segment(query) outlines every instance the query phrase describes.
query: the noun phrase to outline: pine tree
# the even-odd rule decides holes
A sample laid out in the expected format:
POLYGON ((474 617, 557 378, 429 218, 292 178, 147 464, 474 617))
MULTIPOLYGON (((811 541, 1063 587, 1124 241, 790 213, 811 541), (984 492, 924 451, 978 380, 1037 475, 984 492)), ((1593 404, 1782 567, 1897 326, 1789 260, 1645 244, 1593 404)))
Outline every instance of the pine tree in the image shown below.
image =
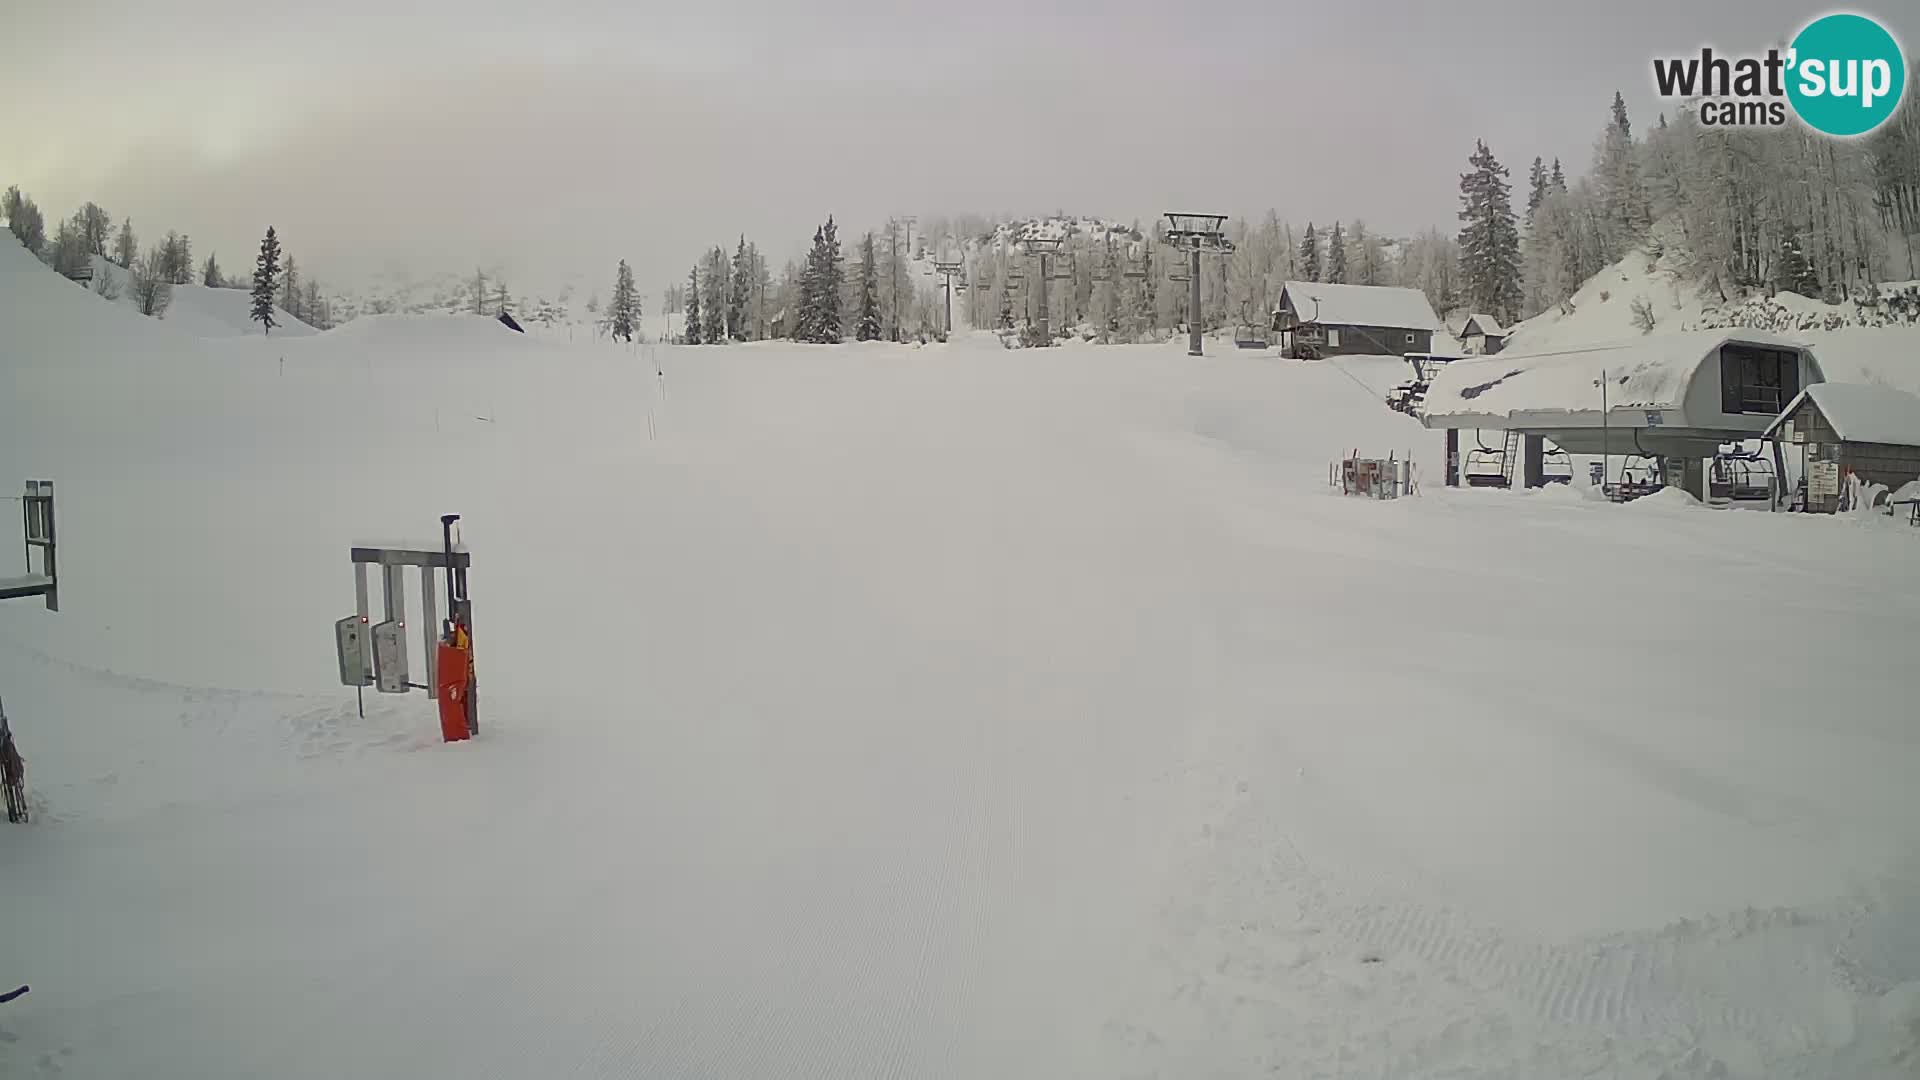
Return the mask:
POLYGON ((701 331, 700 286, 698 267, 690 269, 685 303, 684 322, 684 340, 686 344, 697 345, 702 343, 701 331))
POLYGON ((0 193, 0 217, 5 217, 11 225, 16 214, 20 211, 24 198, 23 194, 17 185, 10 185, 4 193, 0 193))
POLYGON ((700 300, 704 323, 702 330, 703 341, 710 344, 720 344, 728 341, 727 312, 730 290, 727 258, 722 248, 716 246, 707 254, 704 286, 706 291, 700 300))
POLYGON ((1460 265, 1468 300, 1475 310, 1506 320, 1515 318, 1521 303, 1519 238, 1511 206, 1506 169, 1498 163, 1483 141, 1477 141, 1475 153, 1468 159, 1474 170, 1461 176, 1461 220, 1465 223, 1459 235, 1460 265))
POLYGON ((508 289, 503 278, 496 281, 493 302, 493 314, 497 317, 508 312, 511 306, 508 289))
POLYGON ((1345 241, 1341 224, 1337 220, 1328 239, 1328 261, 1325 282, 1330 283, 1343 284, 1347 283, 1347 261, 1345 241))
POLYGON ((1645 235, 1650 225, 1650 212, 1645 191, 1641 181, 1624 100, 1617 91, 1611 107, 1611 118, 1602 136, 1593 172, 1594 180, 1599 188, 1603 215, 1601 220, 1602 262, 1610 262, 1619 258, 1645 235))
POLYGON ((877 266, 875 260, 874 235, 871 231, 864 235, 861 251, 859 288, 860 304, 855 333, 856 339, 862 341, 878 340, 882 334, 877 291, 877 266))
POLYGON ((31 197, 24 195, 17 186, 8 189, 0 199, 0 210, 8 219, 9 230, 19 242, 35 255, 39 255, 46 243, 43 215, 31 197))
POLYGON ((123 269, 131 270, 138 255, 137 241, 129 219, 124 219, 114 246, 114 261, 123 269))
POLYGON ((1314 225, 1309 222, 1304 233, 1299 250, 1299 266, 1302 280, 1316 282, 1321 280, 1318 241, 1314 225))
MULTIPOLYGON (((616 281, 608 311, 610 336, 630 343, 638 326, 640 317, 633 275, 628 263, 624 259, 619 262, 616 273, 616 281)), ((589 311, 598 311, 597 293, 589 303, 589 311)))
POLYGON ((284 276, 282 282, 281 305, 286 312, 294 318, 303 320, 301 286, 296 259, 289 254, 286 259, 284 276))
POLYGON ((730 264, 729 287, 725 321, 727 337, 732 340, 744 340, 749 336, 747 328, 749 296, 754 279, 754 269, 752 256, 742 234, 730 264))
POLYGON ((1354 253, 1349 269, 1349 280, 1356 284, 1374 286, 1383 284, 1386 271, 1384 253, 1380 239, 1367 231, 1363 221, 1356 219, 1347 233, 1346 242, 1347 248, 1354 253))
POLYGON ((276 323, 274 315, 276 291, 278 287, 280 246, 274 229, 270 226, 265 235, 257 258, 251 297, 251 319, 262 324, 264 333, 269 334, 276 323))
MULTIPOLYGON (((472 314, 482 316, 485 312, 485 305, 487 294, 487 278, 482 270, 476 267, 476 273, 470 284, 470 309, 472 314)), ((289 264, 291 268, 291 259, 289 264)))
POLYGON ((220 271, 215 254, 209 253, 203 268, 202 283, 205 287, 214 288, 223 288, 225 283, 220 271))
POLYGON ((323 313, 324 301, 320 293, 318 280, 310 277, 307 281, 305 288, 302 307, 305 314, 305 321, 316 328, 326 329, 325 318, 323 313))
POLYGON ((1533 230, 1537 213, 1549 190, 1549 177, 1541 157, 1537 156, 1533 160, 1529 175, 1529 191, 1525 221, 1526 230, 1530 235, 1533 230))
POLYGON ((825 244, 822 253, 822 272, 820 294, 820 316, 817 326, 819 342, 837 344, 843 340, 842 295, 845 274, 840 244, 837 238, 837 227, 831 215, 823 228, 825 244))
POLYGON ((1554 190, 1563 193, 1567 193, 1567 185, 1560 160, 1556 157, 1553 162, 1550 177, 1550 182, 1554 190))
POLYGON ((1631 130, 1625 103, 1622 95, 1617 89, 1612 104, 1612 127, 1624 137, 1630 140, 1631 136, 1631 130))

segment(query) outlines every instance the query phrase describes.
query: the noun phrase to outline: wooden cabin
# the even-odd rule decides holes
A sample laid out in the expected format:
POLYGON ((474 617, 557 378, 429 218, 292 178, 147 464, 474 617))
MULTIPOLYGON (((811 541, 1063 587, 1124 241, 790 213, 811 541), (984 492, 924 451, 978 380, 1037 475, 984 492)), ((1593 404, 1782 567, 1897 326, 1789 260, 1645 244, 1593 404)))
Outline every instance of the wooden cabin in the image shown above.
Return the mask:
POLYGON ((1853 480, 1882 485, 1893 492, 1920 478, 1920 397, 1888 387, 1846 383, 1823 383, 1800 390, 1768 429, 1765 437, 1802 453, 1806 496, 1804 507, 1809 512, 1830 513, 1847 508, 1853 480))
POLYGON ((1484 314, 1471 314, 1460 332, 1460 339, 1466 353, 1478 355, 1494 355, 1500 353, 1504 345, 1508 332, 1494 317, 1484 314))
POLYGON ((1417 289, 1291 281, 1285 283, 1271 325, 1279 335, 1282 357, 1309 359, 1340 355, 1376 355, 1395 356, 1431 352, 1434 333, 1441 325, 1424 293, 1417 289))

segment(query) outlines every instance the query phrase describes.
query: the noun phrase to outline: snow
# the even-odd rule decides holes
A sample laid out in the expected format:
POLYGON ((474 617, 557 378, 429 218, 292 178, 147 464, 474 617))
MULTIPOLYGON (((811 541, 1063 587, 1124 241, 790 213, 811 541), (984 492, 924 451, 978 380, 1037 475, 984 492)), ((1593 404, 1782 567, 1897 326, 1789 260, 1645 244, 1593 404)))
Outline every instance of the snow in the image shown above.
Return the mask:
POLYGON ((1548 353, 1526 354, 1510 350, 1484 359, 1456 361, 1438 370, 1427 395, 1424 413, 1430 419, 1485 418, 1491 428, 1515 412, 1599 413, 1601 401, 1600 378, 1606 376, 1608 409, 1681 409, 1694 376, 1704 367, 1717 377, 1718 349, 1729 341, 1788 348, 1800 347, 1788 338, 1756 330, 1712 330, 1659 334, 1548 353))
POLYGON ((1841 438, 1851 442, 1920 446, 1920 397, 1887 386, 1847 383, 1821 383, 1804 389, 1782 412, 1782 418, 1793 414, 1805 400, 1811 399, 1841 438))
POLYGON ((1291 296, 1301 321, 1316 320, 1323 324, 1438 330, 1441 325, 1425 295, 1419 289, 1378 286, 1368 286, 1289 281, 1283 285, 1282 297, 1291 296))
POLYGON ((1397 357, 1296 364, 1168 345, 1007 351, 982 334, 945 346, 659 348, 648 355, 521 336, 477 320, 406 319, 290 340, 193 339, 99 301, 0 243, 0 462, 60 484, 63 611, 0 604, 0 688, 27 766, 36 824, 0 829, 7 874, 0 976, 35 990, 0 1009, 0 1076, 1536 1076, 1911 1077, 1920 972, 1920 828, 1910 793, 1920 754, 1906 664, 1920 627, 1920 562, 1903 522, 1698 511, 1437 487, 1440 437, 1383 408, 1377 395, 1406 376, 1397 357), (470 524, 482 735, 448 748, 423 697, 368 695, 364 719, 335 674, 330 624, 353 608, 348 545, 361 536, 431 536, 446 511, 470 524), (1383 503, 1328 494, 1327 462, 1350 450, 1411 453, 1429 481, 1421 497, 1383 503))
MULTIPOLYGON (((210 288, 198 285, 175 285, 170 287, 170 299, 159 319, 169 327, 196 337, 209 338, 265 335, 262 326, 251 318, 251 294, 247 289, 210 288)), ((119 293, 118 303, 137 311, 137 301, 129 282, 129 274, 102 256, 92 256, 96 280, 105 278, 119 293)), ((281 339, 314 334, 318 331, 276 306, 276 324, 270 336, 281 339)))

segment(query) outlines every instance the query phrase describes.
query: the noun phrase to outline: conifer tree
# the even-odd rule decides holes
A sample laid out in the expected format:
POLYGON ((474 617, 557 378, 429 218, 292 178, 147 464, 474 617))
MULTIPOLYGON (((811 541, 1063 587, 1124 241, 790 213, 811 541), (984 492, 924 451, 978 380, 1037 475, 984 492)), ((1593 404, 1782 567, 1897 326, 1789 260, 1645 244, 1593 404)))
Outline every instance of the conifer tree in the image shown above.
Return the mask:
POLYGON ((1529 175, 1529 191, 1525 221, 1526 231, 1530 234, 1534 231, 1535 220, 1539 208, 1549 191, 1549 177, 1541 157, 1537 156, 1533 159, 1529 175))
POLYGON ((864 237, 861 250, 860 273, 860 308, 856 325, 855 336, 857 340, 864 341, 878 340, 882 335, 878 300, 874 243, 874 234, 870 231, 864 237))
POLYGON ((1475 153, 1469 159, 1473 171, 1462 175, 1460 183, 1462 207, 1458 216, 1464 224, 1459 235, 1460 263, 1467 298, 1473 309, 1508 321, 1516 317, 1521 303, 1519 239, 1511 204, 1506 169, 1498 163, 1483 141, 1477 141, 1475 153))
POLYGON ((265 235, 257 258, 251 297, 251 319, 263 325, 263 332, 269 334, 275 325, 275 299, 278 287, 280 246, 274 229, 270 226, 265 235))
POLYGON ((702 343, 701 331, 700 286, 698 266, 690 269, 684 308, 684 340, 686 344, 697 345, 702 343))
POLYGON ((282 293, 281 306, 289 314, 298 320, 302 318, 300 289, 301 285, 296 260, 290 253, 286 259, 284 276, 282 282, 282 293))
POLYGON ((1305 230, 1299 250, 1299 268, 1302 280, 1316 282, 1321 280, 1318 241, 1314 225, 1309 221, 1305 230))
POLYGON ((703 319, 702 338, 705 343, 720 344, 728 341, 727 308, 729 300, 728 263, 723 249, 717 246, 707 254, 704 286, 706 291, 700 300, 703 319))
POLYGON ((114 245, 114 261, 123 269, 131 270, 138 255, 137 241, 129 219, 124 219, 114 245))
MULTIPOLYGON (((639 305, 632 272, 626 260, 622 259, 617 266, 616 281, 608 311, 608 327, 610 336, 631 343, 640 319, 639 305)), ((590 303, 590 310, 598 310, 597 294, 590 303)))
POLYGON ((1328 256, 1325 282, 1343 284, 1347 283, 1347 267, 1346 246, 1341 223, 1337 220, 1328 239, 1328 256))
POLYGON ((202 283, 205 287, 214 288, 224 288, 225 282, 220 271, 215 254, 209 253, 203 268, 202 283))
POLYGON ((752 253, 741 234, 729 268, 729 286, 725 320, 727 337, 732 340, 744 340, 749 336, 747 331, 749 295, 755 277, 752 253))

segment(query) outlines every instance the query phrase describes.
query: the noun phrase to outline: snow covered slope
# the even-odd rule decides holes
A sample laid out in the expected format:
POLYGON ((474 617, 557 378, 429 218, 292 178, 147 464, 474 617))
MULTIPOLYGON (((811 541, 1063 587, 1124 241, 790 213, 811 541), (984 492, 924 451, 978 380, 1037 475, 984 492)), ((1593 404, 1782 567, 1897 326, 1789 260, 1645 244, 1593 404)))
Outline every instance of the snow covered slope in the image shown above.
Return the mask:
POLYGON ((1643 301, 1657 333, 1742 326, 1773 332, 1813 346, 1829 381, 1878 383, 1920 393, 1920 293, 1915 293, 1916 281, 1882 285, 1883 303, 1863 305, 1852 300, 1832 305, 1791 293, 1725 300, 1703 294, 1698 287, 1645 253, 1637 251, 1591 278, 1562 308, 1552 308, 1514 327, 1506 351, 1537 353, 1639 338, 1644 330, 1637 324, 1633 305, 1643 301))
POLYGON ((190 339, 97 300, 0 244, 0 475, 59 482, 63 611, 0 605, 0 689, 26 757, 39 821, 1 829, 0 977, 34 992, 0 1009, 0 1076, 1379 1076, 1910 1077, 1920 1036, 1920 837, 1908 654, 1920 633, 1920 534, 1882 518, 1820 519, 1469 490, 1379 504, 1326 494, 1326 462, 1350 447, 1435 462, 1440 438, 1379 405, 1398 360, 1298 364, 1146 346, 1004 351, 986 334, 939 346, 580 349, 469 319, 389 317, 298 339, 190 339), (330 623, 353 607, 346 547, 362 537, 432 534, 439 513, 462 512, 473 557, 482 737, 446 748, 425 699, 370 695, 364 719, 334 677, 330 623))
MULTIPOLYGON (((210 288, 198 285, 175 285, 170 288, 170 299, 161 316, 161 321, 187 334, 198 337, 266 336, 262 326, 251 319, 251 293, 243 289, 210 288)), ((138 311, 136 298, 129 282, 130 274, 102 256, 92 256, 96 282, 104 280, 121 304, 138 311)), ((310 335, 318 331, 276 306, 276 325, 270 336, 280 338, 310 335)))

